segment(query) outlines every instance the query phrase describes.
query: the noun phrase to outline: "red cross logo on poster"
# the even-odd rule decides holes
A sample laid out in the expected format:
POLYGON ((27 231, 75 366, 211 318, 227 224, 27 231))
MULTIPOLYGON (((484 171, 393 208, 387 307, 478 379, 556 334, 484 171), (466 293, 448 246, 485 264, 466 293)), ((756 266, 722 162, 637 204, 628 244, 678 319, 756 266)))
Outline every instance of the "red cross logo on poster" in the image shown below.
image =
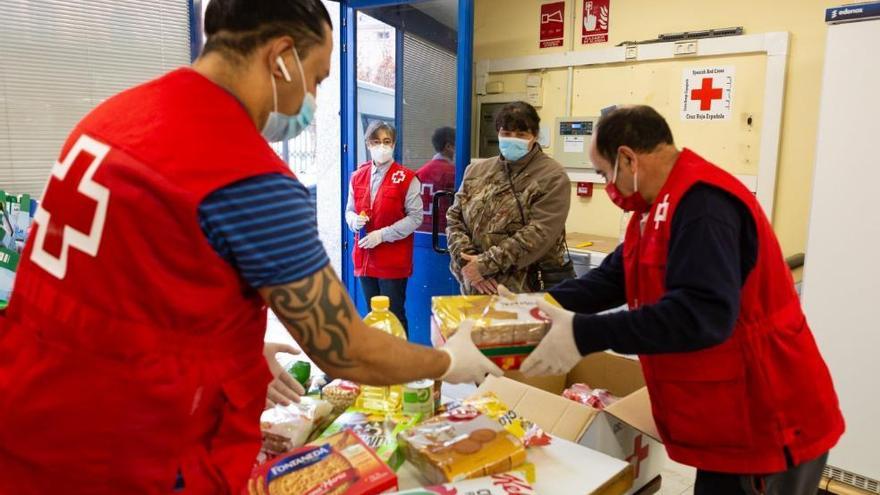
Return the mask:
POLYGON ((34 216, 36 232, 31 260, 56 278, 65 279, 71 249, 75 249, 92 257, 96 256, 101 242, 110 194, 108 189, 94 180, 94 176, 109 151, 110 147, 82 134, 61 162, 56 162, 52 169, 44 198, 34 216))
POLYGON ((684 69, 683 74, 681 109, 681 119, 688 121, 703 121, 726 120, 730 118, 732 107, 732 96, 734 81, 734 67, 723 67, 693 68, 684 69))
POLYGON ((610 0, 584 0, 583 5, 582 38, 582 44, 604 43, 608 41, 610 6, 610 0))
POLYGON ((562 46, 564 42, 564 17, 565 1, 541 4, 540 33, 540 39, 539 48, 546 48, 562 46))

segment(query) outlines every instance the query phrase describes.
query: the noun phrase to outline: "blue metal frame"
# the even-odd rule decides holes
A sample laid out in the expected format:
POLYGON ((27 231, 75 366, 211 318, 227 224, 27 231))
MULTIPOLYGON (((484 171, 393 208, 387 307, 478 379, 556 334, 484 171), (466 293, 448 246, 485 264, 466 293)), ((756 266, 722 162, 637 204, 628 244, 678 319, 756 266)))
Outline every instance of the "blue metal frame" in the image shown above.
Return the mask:
POLYGON ((200 55, 202 43, 202 21, 201 17, 202 7, 201 9, 202 0, 190 0, 188 3, 189 27, 189 31, 191 47, 191 60, 194 61, 200 55))
MULTIPOLYGON (((340 115, 341 121, 341 155, 342 159, 341 174, 341 205, 346 205, 351 176, 356 166, 357 152, 357 78, 355 69, 356 55, 356 9, 349 5, 350 1, 342 0, 340 4, 340 18, 342 26, 340 31, 341 63, 342 70, 340 75, 341 101, 340 115)), ((342 232, 343 250, 341 264, 342 272, 341 277, 346 286, 350 288, 355 287, 356 281, 353 268, 353 260, 347 255, 350 251, 347 247, 353 245, 354 237, 348 228, 343 213, 340 226, 342 232)), ((353 303, 358 304, 357 297, 353 303)))
POLYGON ((398 90, 403 86, 404 70, 403 58, 404 54, 404 31, 400 29, 395 29, 395 128, 397 132, 396 144, 394 154, 394 159, 402 164, 403 158, 404 142, 405 134, 403 124, 403 114, 404 96, 403 91, 398 90))
POLYGON ((473 83, 472 79, 474 0, 458 0, 459 4, 458 21, 457 77, 456 147, 456 191, 460 184, 471 158, 472 106, 473 83))
MULTIPOLYGON (((342 165, 341 176, 341 204, 346 204, 351 176, 356 167, 357 137, 356 25, 357 10, 415 3, 419 1, 393 0, 340 0, 341 31, 340 35, 341 53, 341 110, 340 114, 342 135, 341 146, 342 165)), ((457 86, 456 139, 456 189, 460 183, 471 156, 472 80, 474 0, 458 0, 457 86)), ((340 225, 344 240, 341 278, 348 288, 354 288, 357 282, 348 248, 355 241, 343 217, 340 225)), ((401 129, 402 103, 402 92, 396 90, 395 113, 396 128, 401 129)), ((402 36, 396 40, 398 44, 398 52, 402 59, 402 36)), ((402 78, 402 63, 397 63, 397 78, 402 78)), ((398 143, 397 159, 402 149, 402 138, 398 143)), ((356 297, 354 303, 360 307, 366 306, 356 297)))

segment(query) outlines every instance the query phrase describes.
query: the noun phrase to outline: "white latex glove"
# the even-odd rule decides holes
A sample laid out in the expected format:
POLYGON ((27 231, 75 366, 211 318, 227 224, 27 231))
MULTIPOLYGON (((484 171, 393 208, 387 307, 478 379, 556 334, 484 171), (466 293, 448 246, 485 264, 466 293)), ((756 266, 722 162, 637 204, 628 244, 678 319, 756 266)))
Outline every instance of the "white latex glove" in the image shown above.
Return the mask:
POLYGON ((384 229, 379 229, 369 233, 363 238, 358 241, 358 246, 363 249, 372 249, 380 245, 383 241, 383 235, 384 229))
POLYGON ((269 368, 274 378, 270 383, 267 391, 266 408, 272 407, 276 404, 288 405, 292 402, 299 402, 301 396, 305 394, 303 386, 292 377, 282 366, 278 361, 276 355, 277 353, 300 354, 299 350, 289 345, 281 343, 266 342, 264 345, 264 356, 267 362, 269 368))
POLYGON ((355 231, 362 229, 369 221, 369 217, 357 215, 352 219, 353 226, 355 231))
POLYGON ((450 383, 465 383, 482 382, 486 375, 503 376, 503 371, 480 352, 472 340, 471 335, 474 324, 473 320, 464 320, 456 332, 440 350, 446 352, 450 358, 450 365, 446 372, 440 379, 450 383))
POLYGON ((552 325, 548 333, 534 351, 526 358, 521 367, 521 371, 528 376, 544 376, 565 374, 579 362, 582 357, 576 346, 573 331, 573 321, 574 313, 553 305, 541 299, 538 304, 539 309, 551 319, 552 325))
POLYGON ((511 300, 516 299, 516 294, 508 289, 507 287, 502 284, 497 284, 497 294, 502 298, 511 300))

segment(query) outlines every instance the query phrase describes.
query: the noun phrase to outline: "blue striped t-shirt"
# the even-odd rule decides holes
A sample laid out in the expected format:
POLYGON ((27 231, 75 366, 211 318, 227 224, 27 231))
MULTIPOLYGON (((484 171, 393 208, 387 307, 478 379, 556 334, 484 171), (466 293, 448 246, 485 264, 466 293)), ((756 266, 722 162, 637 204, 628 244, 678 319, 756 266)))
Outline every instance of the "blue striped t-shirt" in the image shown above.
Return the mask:
POLYGON ((198 210, 202 231, 217 253, 235 267, 243 279, 254 289, 285 284, 307 277, 323 269, 330 261, 318 236, 315 207, 308 190, 296 179, 279 174, 265 174, 242 180, 213 192, 203 200, 198 210))

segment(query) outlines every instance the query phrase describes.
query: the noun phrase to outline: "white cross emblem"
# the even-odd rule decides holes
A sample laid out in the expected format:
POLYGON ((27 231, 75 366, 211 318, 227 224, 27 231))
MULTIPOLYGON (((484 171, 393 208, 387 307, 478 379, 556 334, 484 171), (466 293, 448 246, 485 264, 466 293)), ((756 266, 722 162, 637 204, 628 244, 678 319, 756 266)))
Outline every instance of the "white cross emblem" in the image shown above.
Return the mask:
POLYGON ((110 147, 83 134, 79 138, 61 162, 56 162, 52 168, 46 192, 34 217, 34 224, 38 227, 30 260, 58 279, 65 279, 70 249, 73 248, 93 257, 97 255, 101 240, 109 201, 109 190, 92 179, 109 151, 110 147), (54 198, 49 193, 55 187, 71 190, 75 187, 75 193, 95 201, 74 203, 75 198, 62 196, 67 204, 56 204, 54 198), (68 220, 78 221, 91 216, 87 233, 70 224, 68 220), (74 182, 81 173, 78 182, 69 184, 64 183, 70 172, 74 182), (54 213, 47 210, 47 199, 50 203, 54 213), (47 233, 52 248, 47 250, 47 233), (92 157, 87 163, 83 157, 92 157))
POLYGON ((392 175, 392 183, 396 184, 400 184, 401 183, 405 180, 406 176, 404 172, 405 171, 399 170, 392 175))
POLYGON ((656 231, 659 227, 659 224, 666 221, 668 212, 669 202, 669 194, 667 193, 664 197, 662 202, 658 205, 656 211, 654 215, 654 225, 656 231))

